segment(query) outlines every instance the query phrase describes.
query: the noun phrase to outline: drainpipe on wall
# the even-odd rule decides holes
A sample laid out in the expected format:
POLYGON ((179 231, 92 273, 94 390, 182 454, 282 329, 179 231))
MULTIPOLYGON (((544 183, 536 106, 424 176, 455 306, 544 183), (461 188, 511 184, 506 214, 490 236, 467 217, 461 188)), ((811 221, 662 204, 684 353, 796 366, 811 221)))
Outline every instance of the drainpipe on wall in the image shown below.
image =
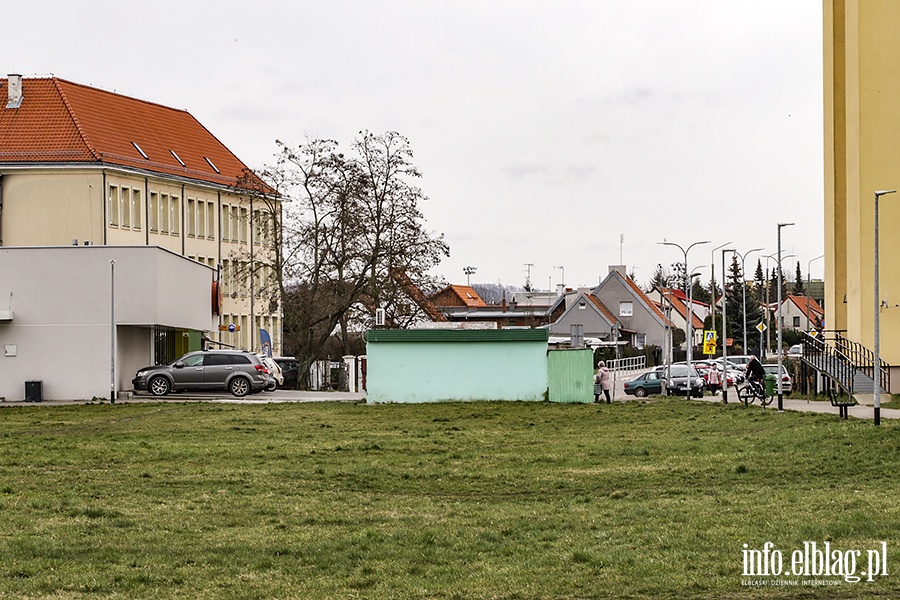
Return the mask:
POLYGON ((102 186, 101 197, 102 219, 101 227, 103 234, 103 239, 102 243, 104 246, 108 245, 108 230, 109 226, 108 215, 107 180, 106 170, 102 170, 102 186))
POLYGON ((255 296, 254 241, 254 226, 255 222, 253 208, 253 196, 250 194, 249 229, 250 259, 250 325, 251 329, 250 336, 250 347, 251 351, 255 350, 255 339, 258 332, 257 331, 255 320, 255 296))

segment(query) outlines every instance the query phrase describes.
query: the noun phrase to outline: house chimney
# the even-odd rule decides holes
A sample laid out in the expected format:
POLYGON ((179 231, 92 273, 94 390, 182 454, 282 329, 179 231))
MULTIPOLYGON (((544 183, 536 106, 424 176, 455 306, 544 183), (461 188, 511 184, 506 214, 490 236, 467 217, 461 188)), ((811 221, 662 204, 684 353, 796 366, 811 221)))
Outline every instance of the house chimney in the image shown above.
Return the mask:
POLYGON ((624 265, 610 265, 609 268, 608 272, 617 272, 622 275, 627 275, 626 271, 627 267, 624 265))
POLYGON ((6 108, 19 108, 23 99, 22 88, 22 76, 18 74, 9 74, 7 79, 8 93, 8 100, 6 108))

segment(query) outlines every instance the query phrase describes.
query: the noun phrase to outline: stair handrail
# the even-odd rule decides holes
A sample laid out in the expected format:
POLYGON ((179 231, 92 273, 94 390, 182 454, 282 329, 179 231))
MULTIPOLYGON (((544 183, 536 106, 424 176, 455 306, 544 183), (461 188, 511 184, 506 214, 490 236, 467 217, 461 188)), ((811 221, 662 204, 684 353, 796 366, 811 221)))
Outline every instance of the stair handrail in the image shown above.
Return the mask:
MULTIPOLYGON (((850 358, 854 366, 875 381, 875 361, 874 352, 858 342, 852 341, 844 336, 845 330, 835 330, 836 342, 836 346, 850 358)), ((885 390, 890 390, 890 364, 879 357, 879 363, 880 389, 885 390)))
POLYGON ((838 331, 824 331, 815 337, 804 332, 802 349, 803 357, 807 362, 815 365, 841 387, 845 389, 850 396, 854 393, 854 380, 857 369, 853 360, 845 351, 851 349, 844 343, 845 339, 838 331), (828 334, 837 334, 832 337, 828 334))

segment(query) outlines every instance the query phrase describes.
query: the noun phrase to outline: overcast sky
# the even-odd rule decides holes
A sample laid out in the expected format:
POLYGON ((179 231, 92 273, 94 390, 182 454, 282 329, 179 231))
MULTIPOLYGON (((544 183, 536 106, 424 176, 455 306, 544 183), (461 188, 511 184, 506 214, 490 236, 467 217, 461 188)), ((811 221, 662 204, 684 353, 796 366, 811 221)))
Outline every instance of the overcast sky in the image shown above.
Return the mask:
MULTIPOLYGON (((465 283, 464 266, 478 267, 472 281, 523 285, 528 262, 537 288, 564 281, 568 286, 595 285, 619 259, 646 285, 657 263, 667 266, 684 258, 680 250, 657 244, 665 239, 686 247, 697 240, 713 242, 690 251, 689 261, 708 281, 712 248, 730 240, 741 253, 759 246, 774 254, 778 221, 797 223, 782 230, 786 272, 792 276, 798 259, 805 275, 809 261, 823 254, 822 6, 820 0, 481 0, 473 1, 291 0, 151 2, 32 0, 4 5, 3 62, 7 73, 61 78, 188 110, 251 168, 271 162, 277 139, 296 144, 308 136, 334 138, 347 147, 359 130, 398 131, 410 140, 429 201, 422 207, 430 229, 444 233, 452 254, 435 272, 453 283, 465 283)), ((823 260, 814 261, 812 277, 822 276, 823 260)))

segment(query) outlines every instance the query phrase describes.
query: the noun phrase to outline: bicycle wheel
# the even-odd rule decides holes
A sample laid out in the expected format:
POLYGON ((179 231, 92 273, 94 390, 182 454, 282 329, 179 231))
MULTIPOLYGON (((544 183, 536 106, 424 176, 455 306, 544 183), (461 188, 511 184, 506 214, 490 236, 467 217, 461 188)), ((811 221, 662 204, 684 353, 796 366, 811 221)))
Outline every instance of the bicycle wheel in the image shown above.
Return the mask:
POLYGON ((754 401, 755 397, 756 397, 752 390, 752 386, 745 384, 745 385, 736 387, 739 399, 741 401, 747 406, 754 401))
POLYGON ((759 396, 760 402, 762 406, 767 406, 773 402, 775 395, 768 396, 763 389, 763 393, 759 396))

